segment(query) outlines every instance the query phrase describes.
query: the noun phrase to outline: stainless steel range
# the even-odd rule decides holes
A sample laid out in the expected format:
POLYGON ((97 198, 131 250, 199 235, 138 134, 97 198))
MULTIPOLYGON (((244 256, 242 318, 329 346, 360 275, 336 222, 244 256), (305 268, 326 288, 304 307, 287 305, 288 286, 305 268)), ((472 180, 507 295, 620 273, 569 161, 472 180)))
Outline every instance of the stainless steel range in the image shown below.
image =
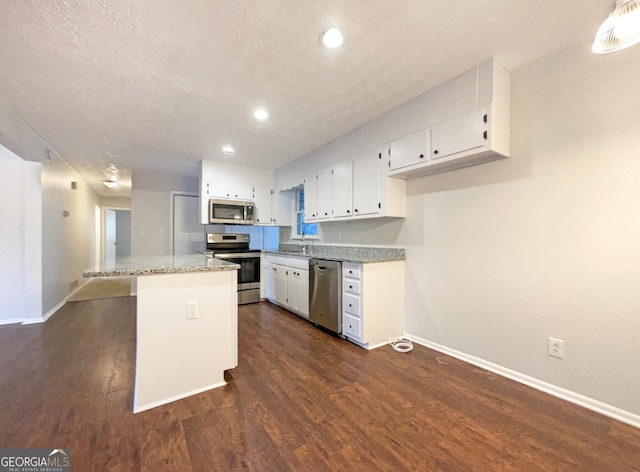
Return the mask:
POLYGON ((260 302, 260 262, 261 250, 249 250, 250 240, 250 235, 244 234, 208 233, 206 236, 206 254, 221 259, 240 265, 237 284, 238 290, 238 304, 246 304, 260 302))

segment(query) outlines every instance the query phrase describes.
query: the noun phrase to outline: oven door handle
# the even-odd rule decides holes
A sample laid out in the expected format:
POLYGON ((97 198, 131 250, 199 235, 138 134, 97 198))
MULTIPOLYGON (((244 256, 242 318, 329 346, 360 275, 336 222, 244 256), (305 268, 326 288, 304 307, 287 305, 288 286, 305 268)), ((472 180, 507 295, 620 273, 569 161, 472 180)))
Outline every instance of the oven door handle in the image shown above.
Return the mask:
POLYGON ((238 259, 253 258, 260 259, 260 255, 255 253, 251 254, 244 254, 240 253, 236 254, 231 253, 219 254, 214 253, 213 256, 214 258, 225 259, 238 259))

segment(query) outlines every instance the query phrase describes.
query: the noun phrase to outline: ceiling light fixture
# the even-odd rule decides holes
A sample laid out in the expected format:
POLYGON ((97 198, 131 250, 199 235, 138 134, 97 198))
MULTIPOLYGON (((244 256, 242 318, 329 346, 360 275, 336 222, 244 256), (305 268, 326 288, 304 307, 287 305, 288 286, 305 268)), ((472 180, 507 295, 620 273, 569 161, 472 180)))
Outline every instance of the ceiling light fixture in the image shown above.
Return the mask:
POLYGON ((631 46, 640 42, 640 0, 617 0, 615 9, 604 22, 597 32, 592 48, 593 53, 607 53, 617 51, 631 46))
POLYGON ((262 108, 259 108, 255 110, 253 114, 256 119, 260 121, 266 121, 269 117, 269 113, 266 109, 262 108))
POLYGON ((104 186, 109 189, 115 189, 120 184, 115 180, 104 180, 103 183, 104 186))
POLYGON ((328 48, 334 49, 340 47, 343 43, 344 39, 343 35, 336 27, 330 28, 321 35, 321 44, 328 48))
POLYGON ((222 149, 225 154, 233 154, 235 153, 235 149, 230 145, 227 145, 222 148, 222 149))

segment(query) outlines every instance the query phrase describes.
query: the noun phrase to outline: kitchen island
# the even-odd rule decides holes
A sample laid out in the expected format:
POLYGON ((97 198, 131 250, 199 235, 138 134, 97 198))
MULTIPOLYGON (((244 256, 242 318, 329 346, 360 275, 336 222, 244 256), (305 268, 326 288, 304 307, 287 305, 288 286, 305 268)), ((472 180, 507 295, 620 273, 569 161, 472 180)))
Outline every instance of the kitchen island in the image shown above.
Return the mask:
POLYGON ((224 385, 224 371, 237 366, 237 273, 238 265, 202 255, 139 257, 116 258, 115 262, 105 264, 83 273, 83 277, 133 276, 137 277, 136 362, 135 387, 133 412, 136 413, 224 385))

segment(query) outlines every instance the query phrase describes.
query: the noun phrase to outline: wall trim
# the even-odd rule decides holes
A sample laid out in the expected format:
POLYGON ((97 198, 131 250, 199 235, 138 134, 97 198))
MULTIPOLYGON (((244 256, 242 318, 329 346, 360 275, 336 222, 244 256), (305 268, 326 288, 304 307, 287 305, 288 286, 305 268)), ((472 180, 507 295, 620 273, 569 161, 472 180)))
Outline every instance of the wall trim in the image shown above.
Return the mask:
POLYGON ((227 385, 225 380, 211 385, 200 388, 174 396, 161 400, 140 406, 135 407, 137 401, 134 397, 134 405, 133 412, 134 414, 149 410, 157 407, 201 393, 227 385))
POLYGON ((24 322, 24 318, 12 318, 14 319, 10 319, 0 320, 0 326, 5 325, 20 323, 24 322))
POLYGON ((556 397, 575 404, 640 429, 640 416, 600 401, 543 381, 465 353, 446 347, 411 334, 405 333, 406 338, 418 344, 450 356, 533 388, 556 397))
POLYGON ((54 314, 67 303, 68 299, 79 290, 82 288, 87 281, 80 284, 60 302, 48 311, 41 316, 43 317, 30 319, 21 320, 23 325, 36 324, 45 322, 54 314))

